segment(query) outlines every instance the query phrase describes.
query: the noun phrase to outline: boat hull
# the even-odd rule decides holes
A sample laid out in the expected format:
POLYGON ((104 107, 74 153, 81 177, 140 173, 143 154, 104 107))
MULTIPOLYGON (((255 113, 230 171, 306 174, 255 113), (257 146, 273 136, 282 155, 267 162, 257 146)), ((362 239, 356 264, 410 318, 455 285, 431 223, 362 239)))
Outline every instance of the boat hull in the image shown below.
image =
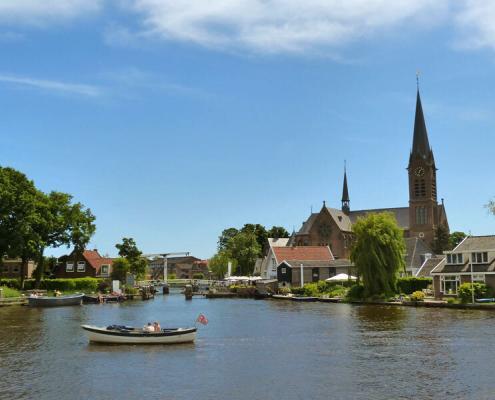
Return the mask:
POLYGON ((83 294, 80 295, 52 297, 45 296, 31 297, 28 298, 28 305, 32 307, 49 307, 72 306, 82 305, 83 294))
POLYGON ((115 330, 109 330, 105 328, 83 325, 82 327, 85 331, 90 342, 98 343, 121 344, 174 344, 194 342, 196 335, 196 328, 179 329, 155 333, 146 333, 137 330, 124 332, 115 330))

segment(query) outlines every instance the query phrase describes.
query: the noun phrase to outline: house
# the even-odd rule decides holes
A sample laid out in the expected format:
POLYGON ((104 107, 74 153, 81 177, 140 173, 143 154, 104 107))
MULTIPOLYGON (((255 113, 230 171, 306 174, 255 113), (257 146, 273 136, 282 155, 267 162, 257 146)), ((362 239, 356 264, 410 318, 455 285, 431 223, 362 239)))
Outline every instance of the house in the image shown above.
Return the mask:
POLYGON ((175 271, 177 279, 194 279, 195 276, 202 274, 204 278, 209 278, 208 261, 206 260, 198 260, 191 263, 177 264, 176 263, 176 267, 175 271))
POLYGON ((416 272, 414 275, 416 277, 428 278, 432 278, 432 272, 445 258, 444 254, 440 256, 433 256, 429 258, 426 258, 421 266, 416 272))
POLYGON ((344 259, 336 260, 328 246, 273 246, 273 242, 267 256, 268 260, 267 267, 263 272, 263 279, 277 279, 281 286, 301 286, 301 264, 303 271, 303 277, 304 283, 314 282, 328 278, 342 272, 348 273, 349 269, 352 265, 349 260, 344 259))
POLYGON ((444 252, 445 257, 431 272, 435 297, 440 298, 449 295, 457 295, 459 286, 464 283, 473 281, 483 283, 495 289, 495 235, 488 236, 468 236, 452 250, 444 252))
MULTIPOLYGON (((410 276, 416 276, 417 273, 424 264, 426 260, 433 257, 433 252, 431 248, 422 238, 415 237, 404 238, 406 250, 405 259, 405 265, 406 271, 405 275, 410 276)), ((399 271, 402 273, 404 271, 399 271)))
MULTIPOLYGON (((351 246, 354 237, 352 227, 358 219, 372 213, 389 212, 394 216, 399 226, 403 230, 405 238, 420 238, 430 247, 436 237, 437 229, 441 226, 448 232, 449 226, 443 199, 439 203, 437 197, 437 170, 433 152, 430 146, 421 101, 419 90, 417 94, 412 146, 407 169, 408 173, 408 186, 409 202, 407 206, 399 207, 355 210, 351 209, 347 175, 345 167, 344 170, 341 209, 328 207, 324 201, 320 212, 312 213, 303 223, 299 231, 295 233, 295 245, 302 246, 329 245, 335 258, 349 258, 351 246)), ((377 188, 385 192, 398 190, 395 183, 388 188, 377 188)), ((412 268, 420 268, 417 264, 412 268)))
POLYGON ((73 252, 69 255, 63 256, 59 258, 59 262, 54 271, 55 278, 81 278, 85 277, 104 278, 110 277, 113 260, 113 258, 103 257, 99 254, 97 249, 92 250, 84 250, 80 255, 73 252))
MULTIPOLYGON (((6 259, 5 257, 0 265, 0 278, 20 278, 20 273, 22 269, 22 259, 6 259)), ((32 277, 33 273, 37 265, 34 261, 30 260, 27 263, 27 267, 24 271, 24 278, 28 279, 32 277)))
MULTIPOLYGON (((168 275, 174 274, 179 279, 179 275, 177 272, 177 267, 180 266, 182 272, 186 269, 192 270, 194 262, 203 262, 205 261, 193 256, 181 256, 179 257, 167 257, 167 271, 168 275)), ((164 257, 157 257, 148 261, 148 270, 146 275, 150 279, 163 279, 164 269, 164 257)))
POLYGON ((289 238, 268 238, 268 246, 266 251, 266 255, 262 258, 258 258, 256 262, 254 270, 254 274, 260 276, 264 279, 277 279, 277 268, 278 264, 276 256, 273 250, 274 247, 285 247, 289 245, 289 238))

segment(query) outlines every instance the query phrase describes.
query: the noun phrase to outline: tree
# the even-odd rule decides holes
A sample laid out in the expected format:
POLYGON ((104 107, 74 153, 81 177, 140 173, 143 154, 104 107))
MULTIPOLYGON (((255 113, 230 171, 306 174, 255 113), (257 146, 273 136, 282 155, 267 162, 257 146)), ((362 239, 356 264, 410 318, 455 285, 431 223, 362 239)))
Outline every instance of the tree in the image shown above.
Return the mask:
POLYGON ((127 273, 130 272, 130 264, 128 260, 126 258, 120 257, 113 261, 112 265, 112 269, 111 276, 112 280, 118 280, 123 283, 125 283, 127 273))
POLYGON ((452 233, 451 232, 449 239, 449 250, 453 249, 467 236, 466 233, 460 231, 456 231, 452 233))
POLYGON ((443 254, 443 251, 449 250, 450 246, 450 236, 447 228, 444 224, 440 224, 435 231, 435 238, 432 244, 432 249, 435 254, 443 254))
POLYGON ((382 294, 391 294, 395 292, 397 276, 399 270, 405 267, 404 254, 405 256, 405 246, 402 229, 399 228, 395 219, 391 213, 380 213, 376 214, 370 214, 363 218, 359 218, 353 226, 353 231, 355 235, 355 241, 351 250, 351 261, 356 265, 360 279, 362 280, 366 296, 370 296, 382 294))
POLYGON ((240 231, 240 232, 245 233, 254 233, 256 240, 260 246, 261 250, 260 253, 264 250, 267 245, 268 235, 268 233, 266 229, 263 225, 259 224, 245 224, 241 230, 240 231))
POLYGON ((268 231, 268 237, 271 238, 289 238, 290 236, 289 232, 283 227, 279 226, 271 226, 273 227, 269 230, 268 231))
POLYGON ((142 257, 142 252, 138 248, 136 243, 133 238, 122 238, 122 244, 116 244, 116 248, 120 251, 118 253, 120 257, 124 258, 128 261, 129 265, 129 272, 139 278, 144 277, 147 265, 147 261, 142 257))
POLYGON ((213 274, 219 279, 223 279, 228 271, 228 263, 231 262, 232 264, 232 270, 235 271, 237 267, 237 261, 232 256, 229 251, 225 250, 221 250, 216 254, 209 260, 208 265, 213 274))
POLYGON ((229 240, 239 233, 239 230, 231 227, 224 230, 222 232, 218 240, 217 249, 219 251, 225 250, 227 248, 227 244, 229 240))
POLYGON ((251 231, 241 232, 230 239, 227 245, 227 249, 232 256, 232 258, 236 260, 239 268, 239 273, 242 275, 248 275, 253 273, 256 260, 261 255, 261 246, 258 242, 255 233, 251 231))

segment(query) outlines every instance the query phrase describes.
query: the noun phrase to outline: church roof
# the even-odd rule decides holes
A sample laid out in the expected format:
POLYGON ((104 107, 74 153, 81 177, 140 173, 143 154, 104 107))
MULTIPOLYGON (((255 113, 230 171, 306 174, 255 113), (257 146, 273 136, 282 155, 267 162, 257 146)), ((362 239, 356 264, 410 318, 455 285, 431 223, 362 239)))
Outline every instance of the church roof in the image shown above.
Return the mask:
POLYGON ((352 224, 351 220, 348 215, 346 215, 343 211, 339 209, 331 208, 327 207, 326 209, 327 209, 334 221, 337 225, 341 231, 351 232, 352 230, 352 224))
POLYGON ((342 202, 349 202, 350 200, 348 191, 348 187, 346 171, 344 169, 344 176, 343 189, 342 198, 342 202))
POLYGON ((317 217, 318 217, 319 213, 312 213, 309 217, 303 224, 301 228, 298 232, 298 234, 309 234, 311 228, 313 224, 317 217))
POLYGON ((433 159, 433 154, 429 143, 426 125, 424 117, 420 95, 419 90, 417 92, 417 99, 415 117, 413 138, 413 142, 411 154, 411 158, 433 159))
POLYGON ((409 229, 409 207, 397 207, 395 208, 387 208, 377 209, 359 210, 351 211, 349 215, 351 222, 355 223, 359 217, 364 217, 371 213, 377 213, 388 212, 392 213, 395 217, 400 228, 405 229, 409 229))
POLYGON ((406 268, 419 268, 423 263, 425 258, 425 254, 431 254, 433 253, 432 249, 428 246, 424 240, 416 237, 411 237, 409 238, 405 238, 406 252, 405 260, 406 268))

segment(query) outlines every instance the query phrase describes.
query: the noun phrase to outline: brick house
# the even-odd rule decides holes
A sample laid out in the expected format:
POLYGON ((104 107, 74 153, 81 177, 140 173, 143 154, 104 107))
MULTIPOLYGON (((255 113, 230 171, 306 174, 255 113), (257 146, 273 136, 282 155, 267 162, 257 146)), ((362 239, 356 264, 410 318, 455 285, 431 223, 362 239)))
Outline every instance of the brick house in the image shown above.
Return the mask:
POLYGON ((473 281, 483 283, 495 290, 495 235, 488 236, 468 236, 457 246, 453 250, 444 252, 444 257, 432 271, 434 292, 436 298, 440 298, 451 295, 452 296, 457 295, 459 286, 464 283, 473 281))
POLYGON ((75 254, 74 252, 69 255, 63 256, 59 258, 59 262, 54 271, 55 278, 81 278, 85 277, 104 278, 110 277, 113 258, 103 257, 97 252, 99 251, 95 249, 93 250, 85 250, 79 255, 75 254))
POLYGON ((205 278, 209 278, 210 274, 208 268, 208 260, 197 260, 190 263, 176 264, 176 269, 175 271, 177 279, 194 279, 194 276, 198 274, 202 274, 205 278))
MULTIPOLYGON (((22 267, 22 259, 3 259, 0 268, 0 278, 19 278, 22 267)), ((33 273, 36 268, 37 264, 33 261, 29 260, 27 264, 27 267, 24 272, 24 278, 27 279, 32 278, 33 273)))

